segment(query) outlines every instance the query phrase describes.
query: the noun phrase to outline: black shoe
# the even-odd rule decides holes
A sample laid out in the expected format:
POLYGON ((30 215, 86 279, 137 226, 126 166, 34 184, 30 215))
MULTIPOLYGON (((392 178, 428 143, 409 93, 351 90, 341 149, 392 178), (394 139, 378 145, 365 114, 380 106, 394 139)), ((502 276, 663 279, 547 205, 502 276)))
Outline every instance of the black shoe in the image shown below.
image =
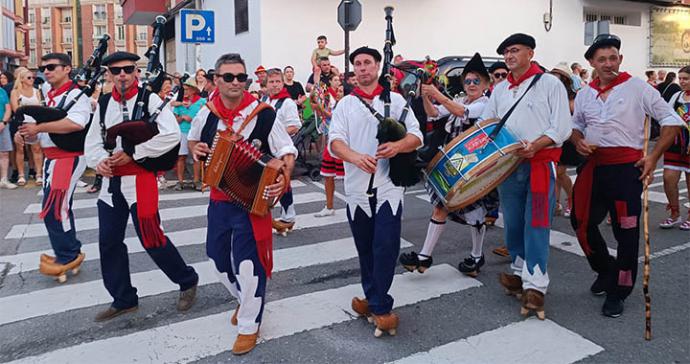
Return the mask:
POLYGON ((479 273, 481 268, 485 263, 484 254, 478 259, 470 255, 470 256, 464 259, 464 261, 460 262, 458 266, 459 271, 469 276, 476 277, 479 273))
POLYGON ((621 316, 624 310, 624 300, 613 296, 607 296, 602 308, 602 315, 609 317, 616 318, 621 316))
POLYGON ((433 261, 432 257, 426 255, 418 254, 414 251, 410 253, 404 253, 400 255, 399 260, 400 264, 407 270, 411 272, 416 270, 422 273, 432 265, 433 261), (419 256, 428 258, 424 260, 419 260, 419 256))
POLYGON ((28 175, 29 179, 34 179, 35 181, 36 173, 34 169, 33 169, 29 169, 29 173, 28 175))
POLYGON ((13 183, 17 183, 18 179, 18 170, 14 169, 9 178, 9 182, 13 183))
POLYGON ((137 310, 139 306, 134 306, 130 308, 120 309, 110 306, 105 310, 100 312, 95 316, 94 321, 97 322, 101 322, 106 321, 126 313, 133 312, 137 310))
POLYGON ((599 274, 596 279, 591 286, 590 289, 593 295, 597 296, 601 296, 605 294, 608 284, 608 277, 602 274, 599 274))

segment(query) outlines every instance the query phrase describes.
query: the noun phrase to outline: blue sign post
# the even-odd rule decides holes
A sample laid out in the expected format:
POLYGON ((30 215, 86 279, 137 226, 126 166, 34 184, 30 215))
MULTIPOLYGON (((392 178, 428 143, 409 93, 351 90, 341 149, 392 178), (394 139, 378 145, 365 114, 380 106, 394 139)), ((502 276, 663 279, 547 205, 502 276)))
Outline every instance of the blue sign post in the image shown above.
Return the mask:
POLYGON ((210 10, 200 10, 182 9, 180 13, 181 17, 181 43, 214 43, 215 39, 214 12, 210 10))

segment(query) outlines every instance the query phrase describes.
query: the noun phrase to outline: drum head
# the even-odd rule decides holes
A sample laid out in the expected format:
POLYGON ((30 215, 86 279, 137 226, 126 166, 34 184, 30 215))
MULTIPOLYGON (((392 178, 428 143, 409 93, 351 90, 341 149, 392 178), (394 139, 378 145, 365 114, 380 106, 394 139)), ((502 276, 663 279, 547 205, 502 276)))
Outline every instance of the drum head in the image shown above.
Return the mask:
POLYGON ((501 131, 494 142, 490 141, 488 136, 498 123, 498 119, 492 119, 479 122, 446 145, 443 151, 438 153, 427 167, 426 174, 429 183, 437 194, 442 197, 443 203, 449 211, 461 209, 475 202, 489 193, 514 171, 522 160, 512 153, 522 147, 519 142, 505 127, 501 131))

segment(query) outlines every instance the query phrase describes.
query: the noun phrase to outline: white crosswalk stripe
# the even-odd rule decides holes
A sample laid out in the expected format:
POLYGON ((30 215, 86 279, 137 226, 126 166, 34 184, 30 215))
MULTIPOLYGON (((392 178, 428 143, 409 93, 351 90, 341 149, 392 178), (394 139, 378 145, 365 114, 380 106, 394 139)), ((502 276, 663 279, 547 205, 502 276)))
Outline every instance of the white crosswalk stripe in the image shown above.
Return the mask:
MULTIPOLYGON (((236 335, 236 328, 228 324, 231 312, 224 311, 190 318, 180 317, 170 323, 148 325, 122 335, 115 327, 105 337, 10 357, 14 363, 70 363, 81 362, 116 363, 136 362, 167 363, 185 363, 228 352, 236 335)), ((603 351, 601 347, 552 321, 539 321, 531 319, 514 323, 446 344, 400 359, 395 363, 440 362, 457 362, 457 358, 474 357, 476 362, 501 362, 509 356, 501 351, 515 352, 535 362, 571 363, 603 351), (541 340, 560 344, 532 354, 527 343, 541 340), (530 332, 517 340, 509 340, 525 332, 530 332), (472 356, 480 350, 484 355, 472 356)), ((293 186, 308 187, 294 192, 294 200, 299 214, 296 219, 295 231, 286 238, 275 238, 274 272, 279 275, 328 264, 337 265, 357 257, 357 252, 348 227, 344 208, 337 209, 334 216, 317 218, 298 206, 325 200, 322 184, 293 181, 293 186), (281 239, 295 242, 313 232, 299 230, 331 226, 337 235, 306 244, 281 246, 281 239)), ((266 302, 259 343, 270 343, 274 340, 355 320, 349 304, 352 296, 362 296, 362 285, 350 282, 346 285, 334 285, 266 302)), ((30 290, 0 297, 0 326, 37 322, 47 317, 67 315, 69 311, 87 309, 113 302, 101 279, 91 281, 50 286, 42 289, 30 290)), ((425 274, 407 273, 396 275, 391 290, 397 308, 427 304, 445 295, 461 294, 468 289, 485 289, 480 281, 463 275, 455 268, 446 264, 435 264, 425 274)), ((186 206, 161 209, 161 217, 175 246, 193 250, 204 249, 206 233, 205 219, 194 226, 185 225, 185 230, 175 230, 175 226, 186 219, 206 216, 207 202, 199 200, 208 196, 195 192, 161 194, 161 201, 178 201, 186 206)), ((132 283, 137 289, 140 305, 145 305, 159 295, 174 292, 180 289, 152 264, 152 268, 131 274, 132 283)), ((53 254, 46 244, 42 249, 13 255, 0 256, 0 268, 8 273, 5 279, 17 279, 17 273, 38 275, 38 258, 41 253, 53 254)), ((46 236, 42 223, 14 225, 4 239, 46 236)), ((199 286, 206 286, 217 283, 213 262, 202 260, 190 264, 199 274, 199 286)), ((564 233, 552 232, 552 245, 575 254, 582 255, 575 238, 564 233)), ((88 262, 99 261, 98 241, 92 241, 81 246, 88 262)), ((97 217, 76 218, 77 231, 98 229, 97 217)), ((129 254, 141 254, 145 251, 135 235, 124 239, 129 254)), ((75 200, 74 209, 92 213, 96 210, 95 199, 75 200)), ((36 214, 40 209, 39 203, 26 207, 25 214, 36 214)), ((412 248, 412 243, 403 239, 401 248, 412 248)), ((413 325, 410 317, 404 317, 402 325, 413 325)), ((425 193, 408 197, 424 199, 425 193)), ((337 192, 336 198, 343 200, 344 196, 337 192)), ((496 223, 502 227, 502 217, 496 223)), ((217 284, 219 290, 226 290, 217 284)))

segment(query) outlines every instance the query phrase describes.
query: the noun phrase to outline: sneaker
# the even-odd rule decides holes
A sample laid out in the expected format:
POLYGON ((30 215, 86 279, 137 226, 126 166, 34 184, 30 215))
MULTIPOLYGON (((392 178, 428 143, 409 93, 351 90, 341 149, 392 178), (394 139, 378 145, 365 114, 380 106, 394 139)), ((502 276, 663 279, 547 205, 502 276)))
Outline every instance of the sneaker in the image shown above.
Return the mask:
POLYGON ((76 186, 79 187, 83 187, 81 188, 88 186, 88 184, 80 179, 80 180, 77 181, 76 186))
POLYGON ((605 294, 608 283, 607 281, 607 277, 600 273, 592 284, 590 288, 591 293, 596 296, 601 296, 605 294))
POLYGON ((199 181, 195 181, 194 183, 193 181, 193 186, 194 190, 198 191, 202 191, 202 183, 199 181))
POLYGON ((180 292, 180 293, 177 305, 177 311, 186 311, 190 309, 196 300, 197 284, 185 290, 180 292))
POLYGON ((663 229, 670 229, 674 227, 676 225, 683 223, 683 221, 681 217, 680 216, 675 219, 671 218, 668 218, 659 224, 659 227, 663 229))
POLYGON ((167 188, 167 182, 164 176, 162 175, 158 177, 157 181, 159 190, 163 190, 167 188))
POLYGON ((134 306, 130 308, 120 309, 110 306, 105 310, 100 312, 95 316, 94 321, 97 322, 101 322, 109 320, 118 316, 138 310, 138 306, 134 306))
POLYGON ((562 213, 563 217, 568 218, 571 216, 571 209, 569 208, 565 208, 562 213))
POLYGON ((690 231, 690 219, 688 219, 680 225, 679 224, 679 229, 685 231, 690 231))
POLYGON ((335 209, 330 209, 326 207, 324 207, 321 211, 314 214, 315 217, 323 217, 334 216, 335 214, 335 209))
POLYGON ((17 185, 8 181, 9 180, 5 179, 0 181, 0 189, 7 189, 12 190, 17 188, 17 185))
POLYGON ((177 182, 174 186, 174 188, 173 186, 174 191, 182 191, 183 189, 183 184, 181 182, 177 182))
POLYGON ((602 315, 609 317, 616 318, 621 316, 624 310, 624 300, 613 296, 607 296, 605 301, 602 307, 602 315))
POLYGON ((467 275, 472 277, 476 277, 479 273, 481 268, 485 263, 484 255, 482 253, 482 257, 476 258, 471 255, 464 259, 464 261, 460 262, 458 266, 459 271, 467 275))

